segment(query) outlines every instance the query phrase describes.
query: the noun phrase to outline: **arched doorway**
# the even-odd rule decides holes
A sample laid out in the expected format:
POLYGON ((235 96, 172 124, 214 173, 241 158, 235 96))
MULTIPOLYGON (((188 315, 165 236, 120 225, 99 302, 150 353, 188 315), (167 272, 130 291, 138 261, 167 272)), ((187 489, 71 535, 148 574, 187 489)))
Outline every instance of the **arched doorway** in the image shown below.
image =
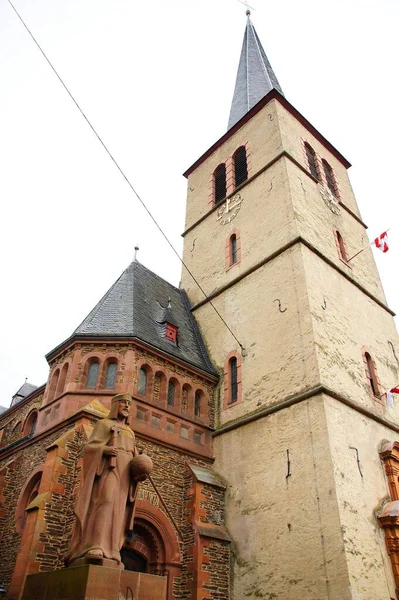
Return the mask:
POLYGON ((125 544, 121 552, 121 558, 126 570, 142 572, 158 575, 163 575, 165 568, 165 544, 160 534, 154 525, 142 518, 139 517, 135 519, 133 534, 132 538, 125 541, 125 544))
POLYGON ((173 600, 173 588, 174 578, 181 576, 181 567, 179 545, 176 533, 172 525, 164 513, 157 507, 146 501, 138 500, 136 505, 133 535, 131 539, 127 539, 121 552, 122 561, 126 570, 144 572, 155 575, 166 576, 168 581, 166 600, 173 600))

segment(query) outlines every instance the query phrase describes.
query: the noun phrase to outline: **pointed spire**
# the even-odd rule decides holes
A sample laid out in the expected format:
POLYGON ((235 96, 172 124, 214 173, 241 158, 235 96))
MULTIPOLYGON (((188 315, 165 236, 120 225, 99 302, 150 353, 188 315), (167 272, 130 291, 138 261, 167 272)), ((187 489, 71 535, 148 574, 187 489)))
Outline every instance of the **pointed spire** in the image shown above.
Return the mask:
POLYGON ((251 11, 246 10, 247 22, 236 80, 235 88, 228 125, 228 130, 232 127, 268 93, 275 88, 279 93, 283 95, 282 90, 270 64, 254 27, 250 19, 251 11))

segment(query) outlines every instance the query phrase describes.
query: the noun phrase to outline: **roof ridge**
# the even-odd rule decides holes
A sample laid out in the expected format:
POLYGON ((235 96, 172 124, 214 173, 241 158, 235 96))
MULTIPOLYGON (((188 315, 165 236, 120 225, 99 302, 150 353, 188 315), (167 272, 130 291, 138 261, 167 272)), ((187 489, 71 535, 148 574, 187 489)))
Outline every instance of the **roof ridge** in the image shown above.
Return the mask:
POLYGON ((179 287, 179 291, 190 316, 190 319, 192 323, 194 335, 198 345, 200 351, 206 365, 213 373, 217 373, 217 372, 209 356, 208 352, 201 335, 198 324, 194 316, 191 311, 191 305, 187 294, 185 290, 179 287))

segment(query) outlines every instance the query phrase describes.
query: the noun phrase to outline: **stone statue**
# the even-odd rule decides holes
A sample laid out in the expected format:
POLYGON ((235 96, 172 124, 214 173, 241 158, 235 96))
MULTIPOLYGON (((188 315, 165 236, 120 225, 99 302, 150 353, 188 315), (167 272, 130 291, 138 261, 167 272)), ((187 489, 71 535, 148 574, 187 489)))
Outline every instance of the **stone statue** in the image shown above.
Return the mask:
POLYGON ((83 480, 79 498, 75 507, 76 522, 69 551, 65 559, 66 566, 74 566, 91 563, 122 568, 120 553, 125 538, 133 528, 134 509, 138 490, 138 482, 144 480, 151 470, 152 462, 148 456, 138 453, 135 443, 135 436, 129 425, 129 415, 132 399, 129 394, 119 394, 113 397, 109 416, 97 422, 83 452, 83 480))

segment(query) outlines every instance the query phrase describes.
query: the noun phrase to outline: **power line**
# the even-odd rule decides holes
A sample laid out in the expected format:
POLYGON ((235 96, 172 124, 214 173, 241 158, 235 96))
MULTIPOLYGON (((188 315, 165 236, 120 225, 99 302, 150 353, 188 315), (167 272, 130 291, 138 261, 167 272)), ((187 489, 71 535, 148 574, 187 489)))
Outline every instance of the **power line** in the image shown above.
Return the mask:
POLYGON ((50 67, 69 96, 108 155, 122 176, 153 222, 168 244, 174 253, 178 258, 193 280, 223 323, 239 345, 243 354, 245 349, 208 296, 189 268, 185 263, 144 202, 104 142, 88 118, 55 68, 23 19, 11 1, 12 0, 8 0, 8 2, 50 67))

